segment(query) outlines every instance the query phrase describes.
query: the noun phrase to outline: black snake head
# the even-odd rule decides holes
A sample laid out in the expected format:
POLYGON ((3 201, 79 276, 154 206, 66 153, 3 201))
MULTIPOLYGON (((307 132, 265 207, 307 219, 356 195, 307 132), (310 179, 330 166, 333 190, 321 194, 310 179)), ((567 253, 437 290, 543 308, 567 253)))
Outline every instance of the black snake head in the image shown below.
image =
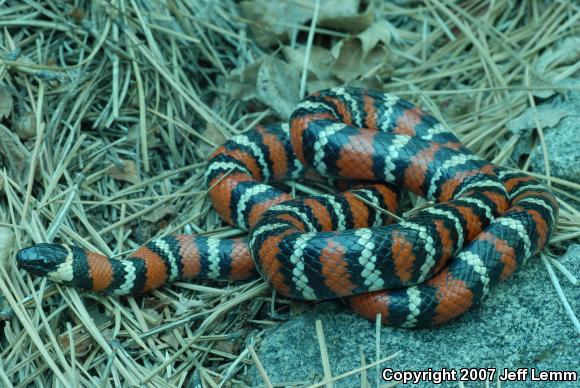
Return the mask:
POLYGON ((72 255, 71 250, 60 244, 54 244, 42 243, 20 250, 16 255, 16 260, 20 268, 24 269, 29 272, 39 276, 50 276, 53 272, 58 271, 62 264, 66 262, 72 255))

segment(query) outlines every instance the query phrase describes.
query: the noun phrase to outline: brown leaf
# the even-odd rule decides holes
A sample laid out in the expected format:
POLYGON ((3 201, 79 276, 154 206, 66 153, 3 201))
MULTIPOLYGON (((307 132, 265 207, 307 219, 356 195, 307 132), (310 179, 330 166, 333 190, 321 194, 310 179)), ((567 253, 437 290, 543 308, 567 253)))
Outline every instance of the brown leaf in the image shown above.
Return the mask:
POLYGON ((0 155, 3 155, 7 163, 12 164, 13 168, 21 174, 25 172, 29 160, 31 156, 29 151, 22 143, 17 135, 5 126, 0 124, 0 155))
POLYGON ((24 139, 28 139, 33 138, 36 134, 36 120, 32 112, 23 112, 12 115, 12 128, 19 138, 24 139))
POLYGON ((5 85, 0 85, 0 120, 10 115, 12 111, 13 107, 13 99, 11 93, 5 85))
MULTIPOLYGON (((308 63, 308 68, 309 74, 307 79, 306 90, 309 93, 342 85, 345 83, 333 75, 333 67, 335 63, 335 58, 331 51, 317 46, 313 46, 310 55, 308 63)), ((295 49, 285 46, 282 50, 285 57, 291 65, 301 72, 304 65, 304 47, 299 49, 295 49)), ((379 77, 373 77, 369 78, 350 80, 349 85, 363 88, 382 89, 383 85, 379 77)), ((380 73, 383 75, 384 71, 380 73)))
POLYGON ((169 206, 162 206, 157 208, 156 208, 142 217, 145 221, 152 223, 156 223, 163 219, 164 218, 169 215, 175 215, 176 213, 175 209, 169 206))
MULTIPOLYGON (((332 69, 335 59, 330 50, 317 46, 313 46, 311 49, 307 68, 313 79, 320 80, 328 80, 333 78, 332 69)), ((304 65, 305 49, 304 46, 299 48, 283 47, 282 52, 287 62, 301 73, 304 65)))
POLYGON ((361 41, 361 45, 362 51, 363 56, 367 56, 376 46, 380 42, 387 46, 391 43, 391 34, 394 28, 388 21, 384 20, 379 20, 371 25, 371 26, 361 33, 356 36, 361 41))
POLYGON ((241 71, 233 74, 228 80, 226 88, 235 97, 240 98, 246 101, 256 98, 265 105, 273 109, 282 119, 288 119, 295 105, 299 100, 299 94, 300 72, 296 68, 281 60, 272 56, 261 58, 241 71))
POLYGON ((278 116, 285 120, 289 118, 300 98, 299 92, 300 74, 297 70, 286 63, 274 57, 269 57, 261 66, 258 72, 256 88, 257 96, 260 101, 274 110, 278 116))
POLYGON ((338 0, 333 0, 327 4, 324 11, 322 11, 323 6, 321 1, 321 15, 318 24, 322 27, 330 28, 351 33, 356 33, 364 30, 372 24, 374 9, 374 2, 370 0, 357 1, 356 8, 354 11, 350 8, 353 4, 348 4, 350 12, 346 12, 346 3, 350 3, 350 2, 338 0), (339 14, 334 10, 342 10, 343 14, 339 14))
POLYGON ((524 134, 529 137, 529 133, 532 129, 537 127, 536 120, 542 128, 548 128, 556 126, 563 118, 568 116, 579 115, 576 105, 570 104, 561 104, 559 105, 546 104, 528 108, 519 116, 509 121, 506 126, 513 134, 524 134))
POLYGON ((534 62, 533 66, 535 70, 542 74, 550 70, 550 67, 555 64, 559 65, 566 64, 570 64, 575 65, 580 59, 580 37, 575 36, 564 39, 556 45, 548 49, 539 56, 534 62))
POLYGON ((370 72, 374 70, 378 71, 380 68, 389 66, 393 61, 392 54, 388 48, 392 38, 392 35, 396 33, 395 29, 387 20, 381 20, 373 24, 368 28, 356 36, 342 41, 333 47, 333 51, 337 58, 332 70, 334 75, 345 82, 350 82, 358 78, 368 78, 370 72))
POLYGON ((255 91, 258 73, 259 69, 263 62, 265 57, 262 57, 240 70, 234 71, 227 80, 226 87, 227 92, 233 97, 247 101, 255 97, 255 91))
POLYGON ((180 298, 180 300, 176 302, 174 300, 173 302, 176 308, 175 311, 176 316, 179 316, 190 313, 193 310, 202 306, 206 303, 198 299, 192 299, 180 298))
POLYGON ((200 153, 204 158, 209 155, 220 145, 226 142, 227 138, 219 126, 212 122, 207 122, 205 129, 201 133, 202 136, 214 144, 209 144, 205 141, 198 142, 197 147, 200 151, 200 153))
MULTIPOLYGON (((0 225, 0 266, 8 270, 9 258, 12 253, 14 249, 14 240, 15 236, 13 230, 7 226, 0 225)), ((0 176, 0 184, 2 183, 2 179, 0 176)), ((2 188, 0 185, 0 191, 2 188)))
POLYGON ((342 42, 342 46, 340 48, 339 55, 333 67, 333 73, 340 79, 345 82, 350 82, 360 77, 365 78, 370 71, 375 68, 384 65, 388 62, 389 52, 387 48, 383 45, 376 45, 365 54, 363 44, 359 38, 355 37, 342 42))
MULTIPOLYGON (((564 39, 552 46, 549 46, 538 58, 534 60, 533 67, 535 71, 554 83, 559 84, 556 81, 560 80, 559 75, 566 72, 568 69, 576 67, 580 61, 580 36, 572 36, 564 39)), ((533 95, 540 98, 547 99, 557 92, 553 89, 547 89, 545 90, 534 90, 533 95)))
POLYGON ((230 354, 237 354, 239 347, 240 349, 239 343, 232 341, 225 340, 221 340, 219 341, 215 341, 214 344, 214 349, 220 351, 230 354))
MULTIPOLYGON (((80 341, 76 338, 74 343, 75 355, 81 359, 85 357, 93 348, 93 342, 90 337, 84 340, 80 341)), ((60 345, 63 349, 68 349, 71 345, 70 338, 67 331, 59 336, 60 345)), ((77 335, 77 337, 81 337, 81 335, 77 335)))
POLYGON ((325 89, 326 89, 338 86, 343 85, 343 82, 338 80, 335 76, 333 78, 326 80, 318 80, 314 79, 307 82, 307 86, 306 90, 308 94, 325 89))
POLYGON ((123 164, 122 168, 115 166, 110 169, 108 174, 114 179, 129 182, 135 184, 140 182, 139 176, 137 172, 137 166, 135 162, 131 160, 120 160, 123 164))
MULTIPOLYGON (((227 139, 223 132, 219 130, 218 126, 214 123, 212 122, 208 122, 205 131, 203 132, 203 136, 214 144, 219 145, 223 144, 227 139)), ((200 142, 201 144, 205 144, 205 142, 200 142)))
POLYGON ((175 350, 180 348, 182 346, 181 345, 175 334, 172 331, 161 336, 160 338, 163 344, 167 344, 168 345, 173 349, 175 350))
MULTIPOLYGON (((293 30, 312 19, 314 12, 314 3, 309 1, 280 1, 257 0, 253 1, 241 1, 240 6, 245 18, 249 19, 257 43, 262 46, 267 47, 282 41, 288 40, 293 30), (280 23, 282 19, 286 23, 280 23)), ((318 26, 329 27, 342 31, 355 32, 362 31, 372 23, 372 2, 365 0, 320 0, 318 26), (359 13, 360 8, 364 9, 363 13, 359 13)))

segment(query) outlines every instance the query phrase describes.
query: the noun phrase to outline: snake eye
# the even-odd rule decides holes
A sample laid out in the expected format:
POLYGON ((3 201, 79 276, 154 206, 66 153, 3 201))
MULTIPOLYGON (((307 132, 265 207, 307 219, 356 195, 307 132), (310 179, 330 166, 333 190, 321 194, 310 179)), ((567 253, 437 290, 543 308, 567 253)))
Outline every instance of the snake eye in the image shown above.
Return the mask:
POLYGON ((69 251, 63 246, 59 244, 44 244, 39 244, 20 250, 16 255, 16 260, 20 268, 24 269, 36 275, 44 276, 53 271, 57 266, 65 261, 69 254, 69 251))

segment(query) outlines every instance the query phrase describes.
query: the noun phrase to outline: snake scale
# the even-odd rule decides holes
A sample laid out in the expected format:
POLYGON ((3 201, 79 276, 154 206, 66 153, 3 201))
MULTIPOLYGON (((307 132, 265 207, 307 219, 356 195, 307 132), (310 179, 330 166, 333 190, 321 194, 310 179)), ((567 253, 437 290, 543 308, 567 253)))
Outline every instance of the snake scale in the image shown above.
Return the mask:
POLYGON ((247 238, 229 239, 189 235, 177 235, 151 240, 122 261, 74 246, 59 244, 38 244, 20 251, 16 258, 21 268, 69 286, 115 294, 142 294, 178 279, 226 279, 242 281, 262 276, 272 287, 285 296, 308 300, 343 298, 354 311, 372 320, 380 313, 382 324, 406 327, 420 327, 440 324, 452 319, 482 301, 493 285, 505 279, 527 260, 542 250, 554 231, 558 215, 556 200, 549 189, 532 177, 490 163, 469 151, 447 128, 426 111, 406 100, 373 90, 339 87, 312 94, 297 105, 289 123, 261 126, 230 139, 210 156, 205 177, 209 195, 215 209, 227 223, 248 231, 247 238), (297 198, 270 182, 299 178, 312 169, 322 176, 344 178, 357 181, 347 190, 336 194, 316 195, 297 198), (435 203, 412 213, 396 224, 390 215, 397 212, 402 188, 435 203))

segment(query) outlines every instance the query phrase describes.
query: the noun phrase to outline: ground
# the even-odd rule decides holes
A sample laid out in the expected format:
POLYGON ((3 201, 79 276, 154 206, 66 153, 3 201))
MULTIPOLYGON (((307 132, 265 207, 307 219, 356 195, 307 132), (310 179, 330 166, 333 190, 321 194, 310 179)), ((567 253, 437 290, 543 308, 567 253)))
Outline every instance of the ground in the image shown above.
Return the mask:
MULTIPOLYGON (((336 384, 378 386, 375 365, 362 374, 356 369, 387 357, 377 368, 508 367, 570 369, 577 356, 572 351, 578 340, 578 249, 569 246, 580 238, 578 115, 579 9, 575 2, 482 2, 441 0, 384 2, 365 0, 276 1, 176 0, 45 1, 41 2, 7 0, 0 4, 0 374, 0 386, 92 385, 115 386, 234 386, 274 384, 308 386, 354 371, 336 384), (412 100, 437 116, 475 153, 495 163, 529 172, 551 186, 559 199, 560 219, 556 233, 542 254, 491 293, 488 302, 448 325, 428 330, 375 329, 373 324, 344 310, 339 301, 314 305, 298 303, 273 294, 261 280, 247 284, 221 282, 177 283, 140 298, 103 296, 61 287, 16 268, 15 251, 41 241, 67 242, 120 257, 152 238, 182 231, 228 238, 243 233, 224 224, 211 209, 202 178, 208 154, 227 139, 260 124, 287 120, 295 104, 308 93, 338 84, 374 88, 412 100)), ((293 185, 301 195, 314 189, 302 181, 293 185)))

